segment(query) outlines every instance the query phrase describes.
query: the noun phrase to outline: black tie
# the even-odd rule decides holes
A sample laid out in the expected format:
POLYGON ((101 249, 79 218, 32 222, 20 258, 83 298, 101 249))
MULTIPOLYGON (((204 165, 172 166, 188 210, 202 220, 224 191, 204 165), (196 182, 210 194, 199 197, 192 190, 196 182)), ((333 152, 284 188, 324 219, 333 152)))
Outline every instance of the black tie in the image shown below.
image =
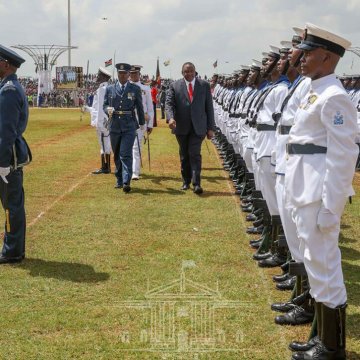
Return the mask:
POLYGON ((120 96, 123 96, 125 87, 124 85, 121 85, 120 94, 120 96))

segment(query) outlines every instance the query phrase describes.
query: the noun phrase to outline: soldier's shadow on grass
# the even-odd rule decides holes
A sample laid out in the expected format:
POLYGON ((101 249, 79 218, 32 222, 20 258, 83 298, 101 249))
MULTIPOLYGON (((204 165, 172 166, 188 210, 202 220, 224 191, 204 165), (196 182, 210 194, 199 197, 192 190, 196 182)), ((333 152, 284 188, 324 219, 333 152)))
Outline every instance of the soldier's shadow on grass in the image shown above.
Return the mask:
MULTIPOLYGON (((154 183, 159 185, 163 182, 168 181, 178 181, 179 183, 179 187, 181 186, 182 182, 181 177, 179 176, 167 176, 157 175, 159 176, 151 175, 144 174, 142 175, 141 175, 143 179, 147 179, 154 183)), ((227 180, 226 178, 219 176, 201 176, 201 179, 213 183, 217 183, 218 181, 222 181, 227 180)))
MULTIPOLYGON (((357 239, 351 238, 349 237, 345 237, 343 233, 344 232, 340 232, 339 243, 342 244, 353 243, 357 242, 357 239)), ((344 226, 351 227, 346 225, 341 225, 341 229, 345 228, 344 227, 344 226)))
MULTIPOLYGON (((359 313, 349 314, 349 311, 347 311, 346 320, 347 328, 346 330, 347 336, 353 339, 359 340, 360 338, 360 329, 358 325, 360 321, 360 315, 359 313)), ((360 359, 360 354, 358 353, 354 353, 353 351, 352 356, 359 356, 357 357, 351 357, 351 359, 360 359)))
MULTIPOLYGON (((343 260, 342 266, 345 283, 348 295, 348 303, 352 305, 360 307, 360 267, 356 265, 350 264, 343 260)), ((360 319, 360 313, 359 316, 360 319)), ((359 329, 360 331, 360 326, 359 329)))
POLYGON ((96 283, 106 281, 111 277, 108 273, 97 273, 92 266, 86 264, 66 262, 49 261, 31 258, 26 258, 19 266, 19 267, 29 271, 29 275, 35 277, 43 277, 56 279, 66 281, 70 281, 78 283, 96 283))
POLYGON ((360 259, 360 253, 359 251, 349 247, 343 246, 342 247, 340 243, 339 247, 341 251, 342 259, 346 260, 355 261, 360 259))
POLYGON ((166 193, 170 195, 184 195, 185 193, 184 191, 171 188, 161 189, 147 189, 137 188, 133 188, 132 191, 132 193, 137 193, 147 196, 145 195, 158 194, 162 194, 166 193))

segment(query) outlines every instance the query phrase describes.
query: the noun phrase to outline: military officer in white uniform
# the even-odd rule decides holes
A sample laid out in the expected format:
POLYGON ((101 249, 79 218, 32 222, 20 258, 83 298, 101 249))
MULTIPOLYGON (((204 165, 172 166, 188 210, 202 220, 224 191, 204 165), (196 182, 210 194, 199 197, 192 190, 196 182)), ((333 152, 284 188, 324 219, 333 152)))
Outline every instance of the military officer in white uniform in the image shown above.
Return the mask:
POLYGON ((306 24, 304 39, 298 47, 305 52, 301 60, 301 70, 303 75, 311 78, 310 90, 301 104, 295 116, 294 123, 290 131, 287 149, 288 155, 285 174, 285 187, 287 194, 287 203, 292 208, 300 243, 300 248, 304 257, 304 263, 311 288, 310 292, 315 301, 319 334, 319 339, 311 349, 306 352, 295 353, 292 359, 345 359, 345 312, 347 297, 341 265, 341 255, 338 243, 340 228, 340 219, 348 196, 353 194, 352 183, 358 150, 355 140, 357 129, 357 116, 355 107, 334 72, 338 62, 352 43, 345 39, 328 31, 311 24, 306 24))
POLYGON ((109 79, 111 78, 111 74, 108 71, 101 67, 99 67, 97 78, 97 83, 99 83, 99 86, 94 96, 93 102, 91 107, 87 106, 83 109, 91 114, 91 126, 95 127, 100 147, 101 163, 101 168, 93 172, 93 174, 107 174, 111 172, 110 161, 111 148, 109 132, 104 125, 109 117, 106 114, 103 109, 104 98, 109 79))
POLYGON ((140 71, 142 67, 141 65, 132 65, 130 72, 130 82, 140 87, 142 95, 142 99, 144 111, 145 121, 145 129, 137 128, 137 135, 133 147, 133 169, 132 180, 138 180, 140 176, 141 162, 142 141, 145 131, 149 134, 151 133, 153 128, 154 114, 154 109, 151 96, 151 90, 149 86, 144 84, 140 81, 140 71))

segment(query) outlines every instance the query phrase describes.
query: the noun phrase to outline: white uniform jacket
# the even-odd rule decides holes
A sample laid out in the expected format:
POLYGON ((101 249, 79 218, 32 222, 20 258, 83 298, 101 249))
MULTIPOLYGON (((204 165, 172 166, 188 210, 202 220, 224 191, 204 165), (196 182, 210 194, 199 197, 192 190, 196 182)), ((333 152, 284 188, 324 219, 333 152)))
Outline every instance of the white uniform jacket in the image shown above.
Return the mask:
POLYGON ((92 107, 85 106, 85 110, 89 112, 90 112, 91 118, 91 126, 95 127, 101 131, 103 131, 107 132, 107 131, 104 126, 104 121, 106 121, 108 117, 107 116, 103 109, 104 98, 105 94, 106 88, 108 84, 107 82, 102 82, 104 83, 101 83, 98 89, 97 89, 93 99, 92 107))
MULTIPOLYGON (((277 127, 276 137, 275 158, 276 158, 275 165, 276 163, 275 171, 277 174, 284 175, 286 167, 286 145, 288 141, 289 134, 280 134, 281 126, 292 126, 294 123, 294 118, 297 111, 301 103, 309 91, 310 87, 311 79, 309 78, 305 78, 298 85, 293 93, 289 99, 283 111, 277 127)), ((292 85, 296 87, 296 84, 292 85)))
POLYGON ((321 200, 325 208, 330 210, 334 214, 341 216, 348 195, 353 195, 352 183, 358 151, 358 147, 355 143, 355 138, 357 131, 357 116, 355 107, 335 74, 330 75, 311 81, 311 89, 302 102, 295 116, 294 122, 289 135, 289 144, 314 144, 318 146, 327 147, 327 152, 318 154, 303 154, 289 155, 286 166, 285 185, 287 196, 287 204, 293 207, 301 207, 321 200))
POLYGON ((146 121, 146 127, 149 128, 153 128, 154 116, 154 110, 151 95, 151 90, 149 86, 144 84, 139 81, 140 82, 130 82, 140 87, 142 95, 142 98, 144 113, 146 121))

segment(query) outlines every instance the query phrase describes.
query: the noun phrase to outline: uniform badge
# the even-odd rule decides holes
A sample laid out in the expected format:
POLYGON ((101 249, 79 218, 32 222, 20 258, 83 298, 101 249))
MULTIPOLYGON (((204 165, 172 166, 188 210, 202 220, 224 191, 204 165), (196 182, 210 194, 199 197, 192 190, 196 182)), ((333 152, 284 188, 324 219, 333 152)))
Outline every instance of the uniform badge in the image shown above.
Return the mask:
POLYGON ((128 99, 133 100, 134 98, 134 93, 130 93, 129 91, 127 98, 128 96, 128 99))
POLYGON ((308 97, 307 102, 305 105, 301 106, 304 110, 308 109, 317 99, 317 95, 313 94, 308 97))
POLYGON ((334 117, 334 125, 342 125, 344 123, 344 119, 342 114, 338 111, 337 111, 335 116, 334 117))

